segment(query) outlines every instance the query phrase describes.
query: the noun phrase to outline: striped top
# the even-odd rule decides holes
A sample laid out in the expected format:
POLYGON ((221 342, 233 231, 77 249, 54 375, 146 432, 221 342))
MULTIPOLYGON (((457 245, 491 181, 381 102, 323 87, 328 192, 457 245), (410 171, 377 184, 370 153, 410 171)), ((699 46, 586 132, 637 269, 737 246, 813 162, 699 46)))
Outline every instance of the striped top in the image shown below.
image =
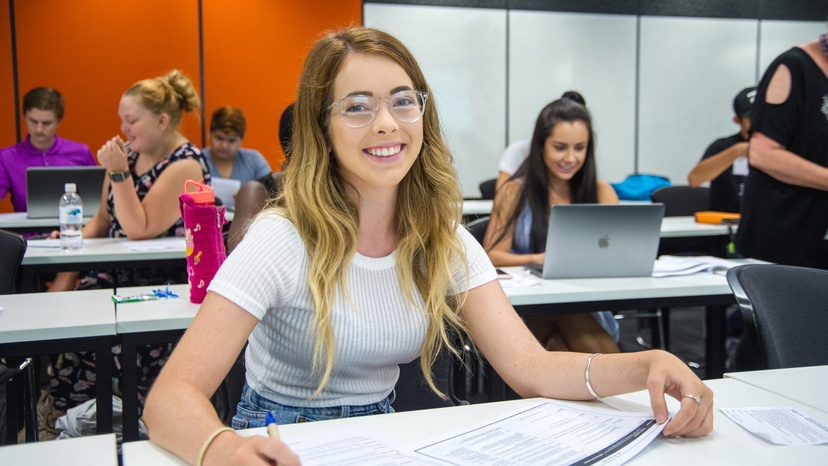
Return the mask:
MULTIPOLYGON (((395 253, 381 258, 371 258, 356 254, 346 273, 351 302, 338 289, 331 313, 336 346, 334 367, 329 383, 314 400, 308 399, 317 387, 321 374, 312 372, 312 357, 315 339, 312 333, 313 303, 307 280, 309 257, 302 241, 292 223, 277 213, 266 213, 259 216, 212 281, 209 289, 229 299, 260 320, 249 337, 246 355, 246 382, 261 395, 274 402, 290 406, 315 407, 371 404, 388 397, 399 376, 398 364, 407 363, 419 356, 427 324, 422 308, 423 302, 418 293, 413 293, 417 307, 407 301, 402 293, 397 270, 395 253)), ((468 290, 496 279, 496 273, 483 249, 463 227, 458 232, 467 251, 470 272, 468 290)), ((464 270, 455 275, 460 286, 466 285, 464 270)))

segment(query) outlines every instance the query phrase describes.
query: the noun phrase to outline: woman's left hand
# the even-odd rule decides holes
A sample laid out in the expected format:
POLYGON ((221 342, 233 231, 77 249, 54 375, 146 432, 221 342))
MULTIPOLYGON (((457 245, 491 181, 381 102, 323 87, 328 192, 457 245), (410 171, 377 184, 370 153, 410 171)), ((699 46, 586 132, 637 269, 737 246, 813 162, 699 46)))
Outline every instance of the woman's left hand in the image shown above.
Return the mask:
POLYGON ((97 152, 97 158, 99 163, 106 168, 108 172, 123 172, 129 170, 127 151, 124 141, 119 136, 115 136, 104 144, 97 152))
POLYGON ((669 414, 664 395, 666 394, 678 400, 681 404, 680 409, 663 430, 663 434, 667 436, 699 437, 710 433, 713 428, 713 393, 684 363, 674 356, 666 352, 654 351, 647 382, 652 407, 658 422, 662 423, 668 418, 669 414))

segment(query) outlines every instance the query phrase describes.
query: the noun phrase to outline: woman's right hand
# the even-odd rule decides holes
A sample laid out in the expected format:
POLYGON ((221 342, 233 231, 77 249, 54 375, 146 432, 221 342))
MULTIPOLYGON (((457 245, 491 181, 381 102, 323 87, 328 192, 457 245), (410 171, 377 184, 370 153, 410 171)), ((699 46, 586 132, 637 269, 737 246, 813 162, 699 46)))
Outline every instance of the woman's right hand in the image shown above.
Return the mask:
POLYGON ((234 433, 223 433, 216 438, 205 454, 203 464, 207 466, 218 465, 254 465, 269 466, 276 463, 281 466, 300 466, 301 462, 296 454, 292 452, 286 444, 277 439, 257 435, 244 437, 234 433))
POLYGON ((52 239, 59 239, 60 237, 60 231, 58 230, 54 230, 50 233, 49 238, 52 239))

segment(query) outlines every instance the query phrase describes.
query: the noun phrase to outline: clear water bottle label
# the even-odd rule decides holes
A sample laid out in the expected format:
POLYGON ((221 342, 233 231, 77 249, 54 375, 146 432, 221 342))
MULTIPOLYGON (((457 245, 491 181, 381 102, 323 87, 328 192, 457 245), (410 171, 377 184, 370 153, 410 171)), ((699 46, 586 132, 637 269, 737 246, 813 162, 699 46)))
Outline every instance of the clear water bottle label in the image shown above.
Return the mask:
POLYGON ((82 207, 75 205, 73 206, 64 206, 59 209, 59 222, 64 224, 73 223, 83 223, 83 218, 82 207))

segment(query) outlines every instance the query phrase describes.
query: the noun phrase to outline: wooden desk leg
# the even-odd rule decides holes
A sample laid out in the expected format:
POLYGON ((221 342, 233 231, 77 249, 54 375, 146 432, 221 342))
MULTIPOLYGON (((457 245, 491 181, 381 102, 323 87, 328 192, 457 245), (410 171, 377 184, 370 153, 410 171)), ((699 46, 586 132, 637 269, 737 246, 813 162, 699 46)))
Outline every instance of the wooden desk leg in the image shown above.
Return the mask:
POLYGON ((134 441, 138 440, 138 410, 137 369, 136 340, 129 337, 130 334, 124 334, 122 341, 122 369, 121 390, 123 397, 123 441, 134 441))
POLYGON ((108 338, 103 338, 93 347, 96 354, 96 412, 97 434, 113 433, 112 377, 113 373, 112 341, 108 338))
POLYGON ((725 349, 726 329, 726 306, 708 306, 706 309, 705 322, 706 320, 706 337, 705 368, 706 379, 718 379, 723 377, 725 366, 726 353, 725 349))

